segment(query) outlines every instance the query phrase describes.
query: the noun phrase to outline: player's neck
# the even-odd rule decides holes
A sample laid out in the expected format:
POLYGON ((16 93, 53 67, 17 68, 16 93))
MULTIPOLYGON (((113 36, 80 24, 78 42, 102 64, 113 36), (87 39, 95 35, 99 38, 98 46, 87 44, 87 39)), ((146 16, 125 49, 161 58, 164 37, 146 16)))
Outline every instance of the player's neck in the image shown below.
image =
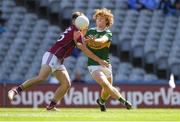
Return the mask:
POLYGON ((96 27, 97 31, 101 32, 107 29, 107 27, 102 27, 102 28, 100 27, 96 27))

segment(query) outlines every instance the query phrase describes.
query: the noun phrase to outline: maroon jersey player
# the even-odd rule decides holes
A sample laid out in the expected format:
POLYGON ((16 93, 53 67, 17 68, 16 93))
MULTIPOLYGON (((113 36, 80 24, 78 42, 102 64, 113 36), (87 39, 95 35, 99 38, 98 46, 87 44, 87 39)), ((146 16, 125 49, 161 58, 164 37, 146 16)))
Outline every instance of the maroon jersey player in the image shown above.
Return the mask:
POLYGON ((35 77, 31 79, 25 81, 25 82, 18 86, 9 90, 8 95, 9 99, 13 101, 14 96, 18 94, 32 86, 41 82, 47 79, 48 76, 52 73, 60 83, 60 85, 57 89, 54 94, 54 98, 52 99, 50 103, 47 107, 47 110, 56 110, 55 105, 56 107, 56 103, 60 101, 68 90, 70 88, 71 84, 68 72, 63 64, 64 59, 69 56, 70 56, 73 49, 73 48, 77 47, 81 50, 89 57, 98 62, 99 62, 100 65, 104 66, 108 66, 108 64, 106 61, 102 60, 91 52, 85 45, 82 41, 83 37, 84 36, 86 31, 84 30, 79 30, 75 27, 74 22, 75 19, 79 16, 83 15, 83 13, 79 12, 74 12, 72 15, 72 25, 66 29, 62 35, 60 35, 60 36, 56 43, 50 47, 48 51, 44 53, 42 60, 42 65, 38 75, 35 77))
MULTIPOLYGON (((73 35, 75 31, 78 31, 76 27, 73 25, 69 27, 65 30, 65 31, 59 38, 55 44, 50 48, 49 48, 48 52, 52 53, 52 54, 56 55, 57 58, 62 62, 63 62, 64 58, 69 57, 67 56, 71 55, 71 53, 73 49, 76 45, 74 41, 73 40, 73 35)), ((82 44, 83 43, 81 37, 76 41, 82 44)))

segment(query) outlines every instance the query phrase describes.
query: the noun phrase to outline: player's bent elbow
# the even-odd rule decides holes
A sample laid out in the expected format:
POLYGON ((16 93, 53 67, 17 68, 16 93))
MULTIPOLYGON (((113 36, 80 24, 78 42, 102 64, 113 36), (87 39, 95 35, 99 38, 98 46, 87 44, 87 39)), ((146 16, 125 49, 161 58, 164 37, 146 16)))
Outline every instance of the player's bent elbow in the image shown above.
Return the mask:
POLYGON ((81 51, 85 51, 87 49, 85 45, 81 44, 77 44, 77 46, 81 51))

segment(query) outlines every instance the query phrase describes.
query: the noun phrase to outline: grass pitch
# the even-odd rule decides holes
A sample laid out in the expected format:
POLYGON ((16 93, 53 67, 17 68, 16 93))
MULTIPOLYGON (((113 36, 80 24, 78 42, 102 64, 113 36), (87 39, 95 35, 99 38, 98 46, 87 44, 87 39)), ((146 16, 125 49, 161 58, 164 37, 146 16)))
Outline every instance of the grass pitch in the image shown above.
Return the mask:
POLYGON ((51 111, 52 112, 47 111, 44 109, 21 108, 0 108, 0 121, 16 121, 20 122, 25 121, 49 121, 47 122, 54 121, 68 121, 85 122, 90 121, 88 122, 107 121, 111 122, 115 121, 119 121, 132 122, 139 121, 143 122, 144 121, 159 121, 168 122, 172 121, 176 122, 180 122, 180 109, 136 109, 132 110, 120 109, 110 109, 109 108, 107 112, 100 112, 98 108, 86 108, 80 109, 82 108, 62 108, 58 111, 57 112, 51 111))

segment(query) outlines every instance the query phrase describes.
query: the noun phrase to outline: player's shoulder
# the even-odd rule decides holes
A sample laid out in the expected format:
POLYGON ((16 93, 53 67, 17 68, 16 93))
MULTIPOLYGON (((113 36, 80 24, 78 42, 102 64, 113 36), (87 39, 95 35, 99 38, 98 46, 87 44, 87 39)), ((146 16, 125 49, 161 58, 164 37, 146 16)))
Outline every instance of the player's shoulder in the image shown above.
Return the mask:
MULTIPOLYGON (((94 28, 90 28, 89 30, 94 31, 98 31, 96 27, 92 27, 94 28)), ((103 30, 107 33, 111 33, 111 30, 107 28, 108 29, 103 30)))
POLYGON ((105 29, 106 33, 112 33, 110 29, 106 29, 106 31, 105 29))
POLYGON ((65 30, 66 31, 73 31, 78 29, 73 25, 68 26, 65 30))
POLYGON ((94 27, 91 28, 90 27, 88 31, 96 31, 96 28, 94 27))
POLYGON ((86 34, 87 35, 95 34, 96 33, 96 29, 94 28, 89 28, 86 34))

